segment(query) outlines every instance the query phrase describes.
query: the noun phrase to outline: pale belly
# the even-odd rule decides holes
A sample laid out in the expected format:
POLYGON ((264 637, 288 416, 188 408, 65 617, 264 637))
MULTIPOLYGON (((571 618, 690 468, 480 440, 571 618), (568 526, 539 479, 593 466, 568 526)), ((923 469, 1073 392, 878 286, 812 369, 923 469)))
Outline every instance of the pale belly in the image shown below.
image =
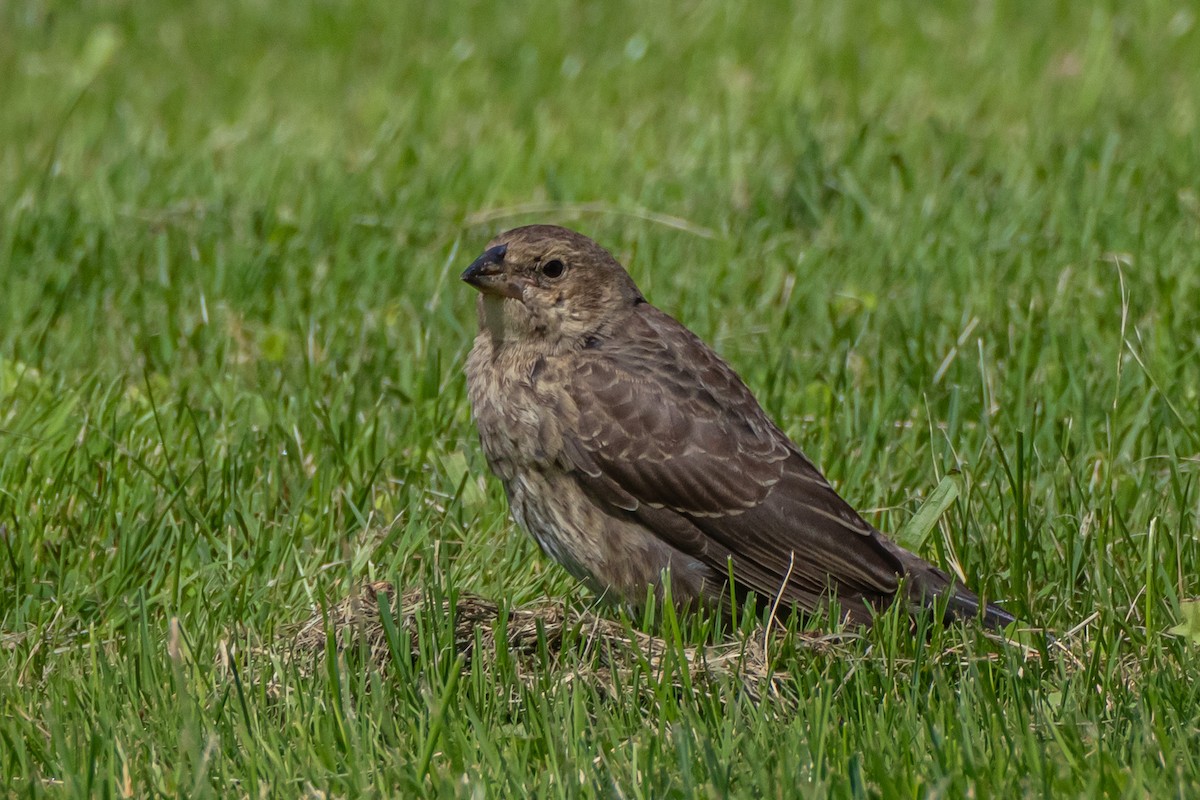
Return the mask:
POLYGON ((673 601, 681 605, 719 594, 723 580, 706 565, 675 550, 638 523, 631 515, 619 509, 603 507, 580 489, 571 475, 562 472, 552 477, 537 472, 524 472, 505 482, 513 517, 519 525, 531 534, 545 553, 603 598, 639 607, 646 599, 648 589, 652 588, 661 600, 664 572, 670 575, 673 601))

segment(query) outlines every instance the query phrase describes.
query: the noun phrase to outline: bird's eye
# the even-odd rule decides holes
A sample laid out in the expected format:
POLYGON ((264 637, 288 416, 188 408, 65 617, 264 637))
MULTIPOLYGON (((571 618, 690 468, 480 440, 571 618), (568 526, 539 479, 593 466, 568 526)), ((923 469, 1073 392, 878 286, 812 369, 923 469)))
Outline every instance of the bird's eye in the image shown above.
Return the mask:
POLYGON ((565 267, 562 261, 557 259, 553 259, 542 264, 541 269, 542 274, 549 278, 558 278, 563 274, 565 267))

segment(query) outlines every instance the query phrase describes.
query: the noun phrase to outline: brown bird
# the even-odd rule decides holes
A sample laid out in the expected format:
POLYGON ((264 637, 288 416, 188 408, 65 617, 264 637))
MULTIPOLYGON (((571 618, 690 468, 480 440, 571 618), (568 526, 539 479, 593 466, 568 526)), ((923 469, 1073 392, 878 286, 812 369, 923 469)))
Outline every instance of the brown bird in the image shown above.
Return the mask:
POLYGON ((666 572, 675 604, 719 606, 731 597, 741 604, 752 591, 762 603, 818 612, 834 595, 850 623, 867 624, 900 593, 914 610, 943 597, 949 617, 981 617, 986 625, 999 628, 1015 619, 996 605, 985 605, 941 570, 887 539, 842 499, 804 453, 772 422, 734 370, 682 324, 648 303, 626 271, 611 254, 586 236, 557 226, 533 225, 508 231, 494 239, 461 277, 478 291, 479 332, 466 365, 469 398, 487 461, 504 485, 513 516, 547 554, 598 592, 636 606, 646 599, 648 586, 661 592, 666 572))

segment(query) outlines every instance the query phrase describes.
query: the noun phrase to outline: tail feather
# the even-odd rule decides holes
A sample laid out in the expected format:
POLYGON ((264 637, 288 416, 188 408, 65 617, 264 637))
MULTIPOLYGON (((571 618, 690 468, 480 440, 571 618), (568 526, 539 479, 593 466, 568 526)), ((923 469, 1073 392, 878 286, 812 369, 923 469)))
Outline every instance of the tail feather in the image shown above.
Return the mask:
POLYGON ((1000 630, 1017 621, 1016 617, 998 605, 982 602, 979 597, 945 572, 889 540, 882 538, 885 545, 901 563, 905 570, 913 600, 922 607, 932 608, 939 602, 945 602, 948 616, 960 620, 979 620, 989 629, 1000 630))
POLYGON ((952 582, 944 591, 950 593, 948 600, 948 609, 953 616, 959 619, 979 619, 986 627, 996 630, 1001 630, 1010 624, 1017 621, 1016 617, 998 605, 987 603, 982 603, 976 595, 958 584, 952 582))

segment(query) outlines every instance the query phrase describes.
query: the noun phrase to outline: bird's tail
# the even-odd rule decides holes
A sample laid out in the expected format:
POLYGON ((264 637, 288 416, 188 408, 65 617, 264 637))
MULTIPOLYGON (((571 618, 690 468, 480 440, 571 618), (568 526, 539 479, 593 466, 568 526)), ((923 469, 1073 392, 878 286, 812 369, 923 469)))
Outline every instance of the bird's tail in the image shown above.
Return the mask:
POLYGON ((884 540, 888 548, 899 560, 906 571, 909 589, 914 601, 921 606, 931 608, 944 602, 949 617, 961 620, 979 620, 987 627, 994 630, 1001 630, 1010 624, 1017 621, 1016 617, 998 605, 982 602, 979 597, 945 572, 892 542, 884 540))
POLYGON ((975 594, 956 583, 951 582, 938 596, 948 592, 947 609, 957 619, 979 619, 987 627, 994 630, 1001 630, 1010 624, 1017 621, 1016 617, 998 605, 982 602, 975 594))

